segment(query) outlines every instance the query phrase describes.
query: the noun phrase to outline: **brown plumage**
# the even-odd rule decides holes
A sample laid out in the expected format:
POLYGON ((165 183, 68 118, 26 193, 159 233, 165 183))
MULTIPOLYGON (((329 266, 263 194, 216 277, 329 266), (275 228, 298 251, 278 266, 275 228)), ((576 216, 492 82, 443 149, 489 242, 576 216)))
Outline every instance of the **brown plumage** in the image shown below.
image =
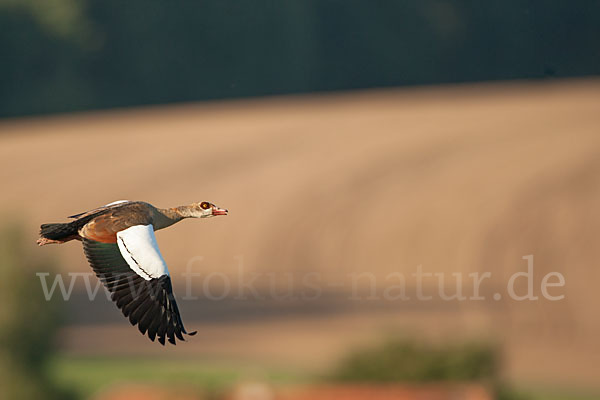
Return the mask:
POLYGON ((205 202, 167 209, 159 209, 148 203, 137 201, 120 201, 89 211, 71 216, 73 221, 65 223, 42 224, 40 231, 40 237, 37 242, 40 246, 55 243, 59 244, 74 240, 82 241, 85 254, 95 273, 109 291, 113 300, 133 325, 137 325, 142 334, 146 334, 153 342, 156 337, 163 346, 166 338, 172 344, 176 343, 175 337, 183 341, 183 334, 188 334, 184 328, 172 290, 171 281, 166 265, 158 249, 153 232, 167 227, 186 218, 205 218, 220 215, 227 215, 227 210, 221 209, 211 203, 205 202))

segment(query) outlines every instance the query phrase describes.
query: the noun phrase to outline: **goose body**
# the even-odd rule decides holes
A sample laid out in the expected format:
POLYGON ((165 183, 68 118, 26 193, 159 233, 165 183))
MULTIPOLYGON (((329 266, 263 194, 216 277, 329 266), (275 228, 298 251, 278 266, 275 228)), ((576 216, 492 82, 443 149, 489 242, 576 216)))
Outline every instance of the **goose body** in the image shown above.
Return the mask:
POLYGON ((120 200, 93 210, 70 216, 73 220, 67 223, 42 224, 37 245, 59 244, 74 240, 80 240, 87 259, 95 273, 111 294, 111 298, 129 321, 153 341, 157 338, 163 346, 166 340, 175 345, 177 339, 184 340, 183 334, 192 335, 197 332, 186 333, 173 292, 168 268, 159 250, 154 231, 168 227, 185 218, 205 218, 221 215, 227 215, 227 210, 219 208, 208 202, 194 203, 190 205, 166 209, 156 208, 147 202, 120 200))

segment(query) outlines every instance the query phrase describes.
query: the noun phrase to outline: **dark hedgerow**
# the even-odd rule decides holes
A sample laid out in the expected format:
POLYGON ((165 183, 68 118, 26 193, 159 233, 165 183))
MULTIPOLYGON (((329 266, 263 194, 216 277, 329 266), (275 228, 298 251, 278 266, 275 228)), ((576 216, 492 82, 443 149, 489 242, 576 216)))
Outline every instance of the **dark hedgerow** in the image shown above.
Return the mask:
POLYGON ((497 376, 498 366, 498 358, 492 346, 481 344, 469 344, 434 347, 409 341, 403 341, 393 340, 385 343, 381 346, 357 351, 345 358, 334 373, 333 379, 343 381, 392 382, 483 381, 491 381, 497 376))
POLYGON ((429 345, 408 340, 393 339, 389 340, 378 346, 357 350, 343 359, 328 378, 328 380, 347 382, 389 383, 394 382, 418 383, 459 382, 478 382, 490 388, 498 400, 526 400, 527 398, 511 390, 502 380, 500 373, 499 353, 496 347, 490 344, 480 343, 470 343, 443 345, 429 345))

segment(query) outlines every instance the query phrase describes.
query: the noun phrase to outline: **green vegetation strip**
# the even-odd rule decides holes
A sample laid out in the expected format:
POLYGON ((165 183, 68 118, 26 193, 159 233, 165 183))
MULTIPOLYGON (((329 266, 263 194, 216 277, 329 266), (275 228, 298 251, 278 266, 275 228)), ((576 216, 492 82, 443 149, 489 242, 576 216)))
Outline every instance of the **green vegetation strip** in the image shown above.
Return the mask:
POLYGON ((598 394, 594 394, 577 391, 569 390, 556 390, 552 391, 548 389, 525 389, 520 392, 524 394, 526 399, 531 400, 597 400, 600 398, 598 394))
POLYGON ((168 386, 176 384, 192 388, 204 393, 218 393, 239 382, 256 380, 268 382, 274 384, 299 383, 305 380, 306 376, 299 372, 283 370, 279 368, 265 367, 259 367, 247 364, 226 364, 221 362, 169 359, 145 357, 118 358, 110 357, 92 357, 60 356, 54 358, 50 364, 50 374, 57 383, 70 390, 79 398, 87 398, 91 395, 110 386, 127 383, 149 383, 168 386))

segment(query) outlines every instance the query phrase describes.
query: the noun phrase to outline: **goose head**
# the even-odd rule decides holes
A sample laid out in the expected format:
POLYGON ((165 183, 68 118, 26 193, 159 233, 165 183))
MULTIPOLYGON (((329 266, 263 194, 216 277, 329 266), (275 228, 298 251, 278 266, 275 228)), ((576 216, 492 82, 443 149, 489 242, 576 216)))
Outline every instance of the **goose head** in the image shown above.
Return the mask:
POLYGON ((203 202, 194 203, 190 206, 191 210, 190 216, 194 218, 205 218, 222 215, 228 215, 228 209, 223 209, 218 207, 212 203, 205 201, 201 201, 203 202))

